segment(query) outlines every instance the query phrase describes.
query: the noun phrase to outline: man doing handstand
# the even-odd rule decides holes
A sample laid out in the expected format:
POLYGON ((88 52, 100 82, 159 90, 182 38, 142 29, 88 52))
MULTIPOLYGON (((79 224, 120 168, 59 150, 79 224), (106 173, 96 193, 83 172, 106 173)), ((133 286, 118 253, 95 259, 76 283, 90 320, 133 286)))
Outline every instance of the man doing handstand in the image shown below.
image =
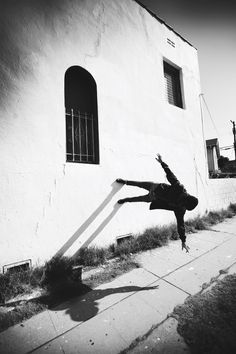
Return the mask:
POLYGON ((170 210, 174 212, 176 217, 177 223, 177 228, 179 236, 182 242, 182 250, 185 249, 187 253, 189 250, 189 248, 186 244, 185 228, 184 221, 184 215, 187 210, 193 210, 197 206, 198 202, 197 198, 187 193, 186 189, 184 187, 178 180, 165 162, 163 162, 161 155, 157 154, 156 160, 160 163, 166 174, 167 179, 171 185, 164 183, 140 182, 120 179, 120 178, 115 181, 122 184, 124 184, 139 187, 147 190, 148 194, 142 196, 126 198, 118 200, 118 203, 121 204, 128 202, 146 202, 150 203, 150 210, 155 209, 159 209, 170 210))

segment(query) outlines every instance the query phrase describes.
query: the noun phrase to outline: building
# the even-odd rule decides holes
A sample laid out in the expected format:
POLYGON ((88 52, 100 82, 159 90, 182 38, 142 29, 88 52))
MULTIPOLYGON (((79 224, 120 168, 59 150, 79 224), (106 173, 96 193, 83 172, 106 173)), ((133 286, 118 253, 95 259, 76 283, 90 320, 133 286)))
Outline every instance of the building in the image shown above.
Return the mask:
POLYGON ((212 139, 206 140, 207 153, 207 157, 209 173, 214 173, 218 172, 219 168, 218 164, 218 160, 220 156, 220 152, 218 139, 216 138, 212 139))
POLYGON ((155 160, 155 154, 160 152, 190 193, 199 197, 199 206, 190 216, 205 212, 209 208, 226 205, 234 195, 230 189, 224 202, 213 189, 214 200, 208 197, 209 183, 201 121, 199 100, 200 82, 197 51, 192 45, 156 16, 134 0, 45 0, 30 1, 22 0, 18 2, 2 2, 0 11, 2 34, 0 38, 1 44, 0 147, 1 165, 0 190, 1 212, 0 269, 31 260, 33 264, 43 262, 56 254, 73 255, 82 247, 93 245, 108 245, 122 235, 140 232, 147 227, 174 221, 173 213, 166 211, 150 211, 145 203, 120 206, 115 202, 122 197, 142 193, 138 190, 122 187, 115 182, 116 178, 165 181, 164 173, 155 160))

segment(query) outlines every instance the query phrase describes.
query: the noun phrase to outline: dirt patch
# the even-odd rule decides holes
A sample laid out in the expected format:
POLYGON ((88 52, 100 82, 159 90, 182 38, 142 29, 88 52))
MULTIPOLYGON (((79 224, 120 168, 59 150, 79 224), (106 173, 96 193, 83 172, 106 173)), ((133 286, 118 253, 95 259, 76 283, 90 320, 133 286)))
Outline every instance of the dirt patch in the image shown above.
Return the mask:
POLYGON ((206 292, 197 294, 186 299, 184 304, 176 307, 174 310, 173 315, 178 321, 178 332, 183 337, 190 348, 192 353, 197 354, 201 353, 208 354, 227 354, 236 353, 236 274, 226 276, 223 280, 218 281, 216 285, 206 292))

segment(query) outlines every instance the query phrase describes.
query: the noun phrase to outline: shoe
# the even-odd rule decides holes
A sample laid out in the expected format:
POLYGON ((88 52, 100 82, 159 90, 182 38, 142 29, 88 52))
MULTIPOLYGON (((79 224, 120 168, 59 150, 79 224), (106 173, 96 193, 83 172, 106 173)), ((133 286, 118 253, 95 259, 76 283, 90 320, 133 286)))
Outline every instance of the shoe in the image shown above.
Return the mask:
POLYGON ((121 199, 116 202, 119 204, 123 204, 127 201, 125 199, 121 199))
POLYGON ((116 179, 116 181, 117 183, 126 184, 126 181, 120 178, 116 179))

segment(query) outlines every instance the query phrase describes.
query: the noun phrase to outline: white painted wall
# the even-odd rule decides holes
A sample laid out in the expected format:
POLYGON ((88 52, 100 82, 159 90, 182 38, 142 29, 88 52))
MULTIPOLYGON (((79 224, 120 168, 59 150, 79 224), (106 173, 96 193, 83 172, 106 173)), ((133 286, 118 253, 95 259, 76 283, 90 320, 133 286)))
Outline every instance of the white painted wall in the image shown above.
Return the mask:
POLYGON ((73 255, 83 243, 105 245, 114 241, 116 237, 123 234, 141 232, 145 227, 174 221, 173 213, 166 211, 149 211, 147 204, 142 203, 119 206, 115 202, 122 197, 142 194, 146 192, 127 186, 122 187, 113 181, 118 177, 128 179, 166 181, 163 171, 154 159, 156 152, 160 152, 189 192, 200 198, 199 208, 188 216, 204 212, 207 207, 207 196, 206 191, 208 180, 201 123, 199 99, 200 88, 197 50, 153 17, 133 0, 70 0, 24 1, 3 4, 0 13, 4 35, 1 39, 1 61, 0 136, 1 166, 0 189, 1 217, 0 266, 30 258, 34 262, 42 262, 60 251, 66 255, 73 255), (92 74, 97 84, 100 151, 100 165, 73 164, 65 162, 64 76, 67 69, 74 65, 80 65, 92 74), (171 105, 166 101, 164 89, 163 57, 182 68, 182 83, 184 95, 184 110, 171 105), (167 37, 175 43, 175 49, 167 43, 167 37))
POLYGON ((236 201, 236 179, 234 178, 214 179, 216 178, 212 179, 209 179, 208 182, 207 208, 209 211, 212 210, 220 210, 228 207, 230 203, 235 203, 236 201))

